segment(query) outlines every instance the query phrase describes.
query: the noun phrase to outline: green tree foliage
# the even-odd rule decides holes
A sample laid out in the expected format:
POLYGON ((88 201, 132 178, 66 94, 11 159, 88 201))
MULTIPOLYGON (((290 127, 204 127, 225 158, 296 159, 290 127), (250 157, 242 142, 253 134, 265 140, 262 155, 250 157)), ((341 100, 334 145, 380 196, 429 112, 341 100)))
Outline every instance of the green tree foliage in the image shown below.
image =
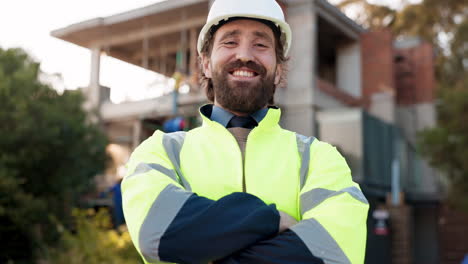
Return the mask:
POLYGON ((371 29, 386 28, 390 29, 396 37, 407 36, 417 36, 432 44, 437 52, 436 63, 436 76, 438 91, 437 109, 438 119, 438 125, 421 133, 419 142, 421 154, 429 158, 432 165, 440 169, 447 177, 449 185, 449 201, 461 208, 468 210, 468 152, 468 0, 424 0, 416 4, 407 4, 397 11, 378 5, 370 3, 366 0, 345 0, 340 3, 340 8, 348 8, 354 5, 360 6, 358 20, 365 26, 371 29))
POLYGON ((348 8, 354 8, 357 14, 356 20, 365 27, 370 29, 389 28, 397 36, 417 36, 433 44, 438 49, 444 47, 447 42, 468 14, 468 0, 423 0, 419 3, 415 4, 405 4, 402 8, 397 10, 383 5, 373 4, 366 0, 343 0, 337 5, 344 10, 348 8))
POLYGON ((106 158, 105 150, 106 140, 96 125, 87 122, 86 115, 82 108, 84 98, 79 91, 66 91, 61 95, 38 80, 39 64, 34 61, 21 49, 9 49, 5 50, 0 48, 0 237, 4 238, 9 237, 12 242, 3 244, 0 250, 0 264, 9 259, 30 259, 41 241, 52 242, 58 238, 51 227, 51 216, 66 223, 71 219, 70 215, 71 209, 81 193, 92 188, 93 178, 96 174, 104 169, 106 158))
POLYGON ((141 259, 134 247, 129 234, 124 225, 121 226, 119 231, 112 229, 109 215, 106 210, 101 210, 97 213, 93 210, 80 210, 74 209, 73 213, 76 228, 74 233, 72 233, 58 224, 59 230, 63 230, 60 242, 57 247, 46 250, 45 256, 42 260, 42 263, 51 264, 80 264, 84 263, 89 264, 136 264, 141 263, 141 259))
POLYGON ((376 28, 388 27, 394 20, 396 15, 396 11, 386 6, 373 4, 370 3, 366 0, 342 0, 337 6, 345 11, 346 9, 351 7, 355 13, 353 18, 360 24, 367 28, 375 29, 376 28))
MULTIPOLYGON (((397 10, 383 5, 373 4, 366 0, 343 0, 337 6, 345 11, 349 8, 353 8, 356 13, 356 20, 365 27, 372 30, 383 28, 389 28, 397 37, 408 36, 417 36, 428 42, 433 44, 435 49, 440 53, 439 58, 443 58, 449 56, 453 48, 447 43, 454 43, 454 34, 465 22, 468 16, 468 0, 423 0, 417 4, 405 4, 402 8, 397 10)), ((438 67, 444 62, 438 61, 438 67)))
POLYGON ((418 4, 406 5, 401 11, 397 12, 392 28, 397 35, 405 35, 418 36, 431 43, 433 43, 436 48, 443 47, 459 26, 462 21, 468 14, 468 0, 446 0, 442 1, 436 0, 424 0, 418 4))
POLYGON ((447 176, 449 180, 449 201, 453 204, 468 211, 468 164, 468 43, 468 20, 465 20, 456 30, 451 46, 451 56, 446 57, 440 64, 439 93, 439 102, 437 107, 438 117, 438 126, 422 132, 420 139, 421 150, 423 154, 430 158, 431 164, 442 170, 447 176))

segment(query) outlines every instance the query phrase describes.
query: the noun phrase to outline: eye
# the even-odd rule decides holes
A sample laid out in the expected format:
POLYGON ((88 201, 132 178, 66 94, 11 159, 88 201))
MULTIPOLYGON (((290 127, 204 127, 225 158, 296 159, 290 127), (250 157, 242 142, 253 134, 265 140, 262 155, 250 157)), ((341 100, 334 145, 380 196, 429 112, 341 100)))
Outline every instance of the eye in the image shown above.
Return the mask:
POLYGON ((255 46, 263 48, 267 48, 268 46, 262 43, 258 43, 256 44, 255 45, 255 46))
POLYGON ((222 45, 227 45, 230 46, 238 44, 234 41, 227 41, 222 43, 224 44, 222 45))

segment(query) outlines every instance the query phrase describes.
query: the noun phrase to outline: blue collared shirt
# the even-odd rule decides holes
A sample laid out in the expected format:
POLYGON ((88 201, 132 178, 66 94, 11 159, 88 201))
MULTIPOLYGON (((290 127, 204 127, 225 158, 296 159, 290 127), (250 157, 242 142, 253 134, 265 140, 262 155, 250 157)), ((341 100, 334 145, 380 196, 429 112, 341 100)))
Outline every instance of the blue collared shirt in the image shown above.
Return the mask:
MULTIPOLYGON (((217 122, 223 126, 226 127, 234 115, 230 112, 220 107, 213 105, 212 111, 210 119, 213 121, 217 122)), ((268 108, 263 108, 251 114, 251 116, 257 123, 258 124, 266 115, 268 111, 268 108)))

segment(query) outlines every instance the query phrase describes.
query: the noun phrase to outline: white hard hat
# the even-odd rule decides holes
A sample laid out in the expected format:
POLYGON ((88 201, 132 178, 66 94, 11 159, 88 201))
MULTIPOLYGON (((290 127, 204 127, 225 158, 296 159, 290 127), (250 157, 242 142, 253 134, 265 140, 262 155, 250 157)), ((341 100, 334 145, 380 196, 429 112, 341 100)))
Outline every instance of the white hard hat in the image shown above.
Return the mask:
POLYGON ((283 12, 281 8, 275 0, 216 0, 211 7, 206 23, 199 34, 197 48, 199 54, 200 54, 207 36, 210 32, 211 27, 217 25, 222 21, 234 17, 241 17, 261 19, 270 21, 280 28, 281 32, 281 43, 283 44, 284 56, 287 56, 291 43, 291 30, 288 24, 285 20, 283 12))

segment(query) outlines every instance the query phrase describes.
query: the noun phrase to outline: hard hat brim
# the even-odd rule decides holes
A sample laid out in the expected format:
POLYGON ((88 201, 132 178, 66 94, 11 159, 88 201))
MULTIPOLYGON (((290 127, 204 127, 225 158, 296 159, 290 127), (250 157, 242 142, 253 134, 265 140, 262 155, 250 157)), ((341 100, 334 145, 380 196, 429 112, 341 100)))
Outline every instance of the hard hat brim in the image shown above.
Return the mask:
POLYGON ((210 34, 210 29, 214 26, 218 25, 221 21, 229 19, 235 17, 241 17, 267 20, 272 22, 277 25, 280 29, 281 33, 281 38, 280 42, 281 42, 284 48, 284 54, 285 58, 289 52, 290 47, 291 43, 291 30, 289 25, 283 21, 270 17, 253 14, 238 13, 240 14, 231 14, 223 16, 219 16, 214 18, 209 22, 205 24, 201 30, 198 38, 197 49, 198 53, 201 54, 202 49, 205 43, 207 35, 210 34))

